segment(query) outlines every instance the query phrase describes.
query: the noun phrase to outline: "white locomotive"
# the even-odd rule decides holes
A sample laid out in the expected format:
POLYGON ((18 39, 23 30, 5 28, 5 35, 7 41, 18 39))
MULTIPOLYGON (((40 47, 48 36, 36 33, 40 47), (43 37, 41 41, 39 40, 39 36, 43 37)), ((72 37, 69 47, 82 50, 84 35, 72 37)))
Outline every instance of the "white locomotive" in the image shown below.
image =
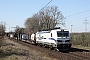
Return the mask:
POLYGON ((71 46, 70 39, 70 35, 68 30, 64 29, 53 29, 55 30, 45 31, 41 31, 31 35, 31 40, 33 43, 41 45, 45 47, 49 47, 49 48, 58 50, 63 49, 68 50, 71 46))

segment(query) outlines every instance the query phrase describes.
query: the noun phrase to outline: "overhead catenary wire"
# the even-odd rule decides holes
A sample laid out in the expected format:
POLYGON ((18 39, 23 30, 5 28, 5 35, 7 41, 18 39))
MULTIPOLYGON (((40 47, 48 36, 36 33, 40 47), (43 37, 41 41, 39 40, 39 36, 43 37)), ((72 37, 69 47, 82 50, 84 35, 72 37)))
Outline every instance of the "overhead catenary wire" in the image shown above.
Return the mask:
MULTIPOLYGON (((53 0, 50 0, 40 11, 42 10, 49 5, 52 1, 53 0)), ((34 17, 39 13, 38 11, 35 16, 34 14, 34 17)))
MULTIPOLYGON (((90 16, 85 16, 85 17, 72 20, 73 21, 75 21, 86 18, 90 17, 90 16)), ((71 20, 67 20, 67 22, 70 22, 71 20)))
POLYGON ((86 12, 90 11, 90 10, 87 10, 77 13, 67 16, 66 17, 66 18, 72 16, 80 14, 86 12))
POLYGON ((49 0, 51 1, 47 3, 41 10, 48 6, 51 2, 53 0, 49 0))
MULTIPOLYGON (((70 14, 72 12, 79 9, 84 7, 90 4, 89 2, 88 4, 86 4, 80 7, 73 9, 68 12, 69 14, 70 15, 65 16, 66 20, 67 18, 71 18, 72 16, 76 17, 75 16, 86 13, 89 14, 86 12, 90 12, 90 9, 82 10, 79 12, 70 14)), ((76 18, 72 20, 73 19, 67 20, 65 21, 69 22, 73 23, 70 21, 78 21, 85 18, 90 18, 90 16, 87 16, 85 15, 81 18, 76 18)), ((85 30, 87 33, 87 24, 90 24, 88 23, 89 21, 87 19, 83 21, 86 21, 84 22, 85 26, 85 30)))
MULTIPOLYGON (((83 11, 73 14, 70 15, 70 14, 69 15, 64 18, 66 18, 77 15, 83 13, 90 11, 90 10, 87 10, 83 11)), ((90 3, 86 3, 88 4, 85 4, 76 8, 71 10, 72 11, 67 12, 69 13, 71 12, 81 8, 85 6, 90 4, 90 3)), ((85 18, 85 17, 84 16, 84 18, 85 18)))
MULTIPOLYGON (((34 17, 36 17, 41 10, 48 6, 51 2, 53 0, 50 0, 42 9, 33 16, 34 17)), ((31 21, 30 23, 32 24, 31 21)), ((40 23, 40 22, 39 21, 39 23, 40 23)))
POLYGON ((67 12, 69 13, 76 10, 81 8, 85 6, 90 4, 90 3, 88 3, 86 4, 81 6, 71 10, 72 11, 67 12))

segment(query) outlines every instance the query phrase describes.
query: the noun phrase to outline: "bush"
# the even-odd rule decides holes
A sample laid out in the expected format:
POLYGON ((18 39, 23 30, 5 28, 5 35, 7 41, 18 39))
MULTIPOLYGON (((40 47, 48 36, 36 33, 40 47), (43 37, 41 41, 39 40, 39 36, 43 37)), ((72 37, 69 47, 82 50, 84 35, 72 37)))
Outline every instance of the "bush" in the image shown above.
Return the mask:
POLYGON ((90 46, 90 33, 72 33, 71 36, 72 37, 71 42, 73 45, 79 45, 86 46, 90 46))

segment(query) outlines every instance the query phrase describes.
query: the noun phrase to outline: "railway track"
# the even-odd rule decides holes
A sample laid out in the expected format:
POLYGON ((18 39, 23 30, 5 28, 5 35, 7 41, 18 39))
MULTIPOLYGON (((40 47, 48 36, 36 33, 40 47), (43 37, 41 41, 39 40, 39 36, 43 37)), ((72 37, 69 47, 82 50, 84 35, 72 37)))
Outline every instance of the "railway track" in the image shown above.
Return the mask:
MULTIPOLYGON (((34 45, 29 44, 31 43, 27 43, 20 41, 17 42, 19 43, 28 47, 33 50, 36 50, 38 53, 38 51, 43 53, 41 54, 44 54, 51 57, 57 58, 59 60, 90 60, 90 52, 88 50, 84 50, 75 48, 70 48, 72 49, 68 52, 66 52, 60 51, 60 52, 52 50, 38 46, 38 47, 34 45)), ((16 40, 14 40, 12 41, 16 42, 18 41, 16 40)))

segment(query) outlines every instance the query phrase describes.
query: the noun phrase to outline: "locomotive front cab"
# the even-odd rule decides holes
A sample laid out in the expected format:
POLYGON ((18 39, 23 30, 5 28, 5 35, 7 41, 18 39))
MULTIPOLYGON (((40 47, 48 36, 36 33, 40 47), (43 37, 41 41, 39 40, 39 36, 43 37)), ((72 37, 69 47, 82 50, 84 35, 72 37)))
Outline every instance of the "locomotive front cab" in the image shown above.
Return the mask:
POLYGON ((71 48, 70 37, 69 31, 67 30, 60 30, 62 31, 57 31, 57 48, 60 49, 67 49, 71 48))

